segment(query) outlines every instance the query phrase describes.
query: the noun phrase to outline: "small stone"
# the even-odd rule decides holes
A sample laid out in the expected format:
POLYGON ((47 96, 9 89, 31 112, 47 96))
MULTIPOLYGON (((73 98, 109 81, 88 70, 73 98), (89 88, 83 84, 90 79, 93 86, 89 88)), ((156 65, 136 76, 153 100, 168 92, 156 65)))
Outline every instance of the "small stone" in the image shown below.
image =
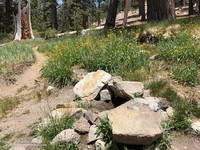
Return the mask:
POLYGON ((52 86, 48 86, 47 88, 47 92, 50 93, 54 90, 54 87, 52 86))
POLYGON ((110 91, 106 89, 105 89, 101 91, 100 94, 100 100, 105 101, 110 100, 108 101, 112 100, 112 97, 110 91))
POLYGON ((80 139, 80 135, 76 133, 73 129, 67 129, 63 131, 57 135, 56 136, 52 141, 51 144, 54 145, 52 144, 57 144, 61 142, 67 143, 72 141, 76 143, 77 144, 79 143, 80 139))
POLYGON ((172 117, 174 112, 174 109, 171 107, 170 107, 166 109, 167 115, 170 117, 172 117))
POLYGON ((87 120, 83 117, 82 117, 76 122, 75 122, 74 126, 74 130, 79 133, 84 134, 89 132, 90 126, 90 125, 87 120))
POLYGON ((102 137, 99 137, 96 135, 97 129, 96 125, 92 125, 90 128, 88 136, 88 144, 97 140, 101 138, 102 137))
POLYGON ((195 121, 197 122, 193 122, 191 125, 192 129, 197 132, 200 132, 200 121, 195 121))
POLYGON ((107 150, 106 145, 106 143, 105 142, 101 140, 97 140, 95 143, 95 150, 107 150))
POLYGON ((41 144, 43 140, 42 136, 39 136, 37 137, 33 139, 32 139, 31 143, 37 144, 41 144))

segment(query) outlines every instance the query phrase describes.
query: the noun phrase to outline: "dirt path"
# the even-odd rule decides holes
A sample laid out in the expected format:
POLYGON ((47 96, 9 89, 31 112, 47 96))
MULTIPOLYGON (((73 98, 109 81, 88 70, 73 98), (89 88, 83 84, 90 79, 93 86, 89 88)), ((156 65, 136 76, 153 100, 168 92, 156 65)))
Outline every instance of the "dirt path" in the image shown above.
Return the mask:
MULTIPOLYGON (((40 53, 37 51, 38 47, 34 47, 33 50, 34 53, 36 58, 36 62, 22 74, 17 77, 17 82, 15 84, 7 86, 8 85, 0 85, 0 98, 3 97, 10 97, 17 96, 19 93, 20 89, 26 87, 26 89, 28 89, 34 86, 35 82, 40 76, 40 70, 41 70, 43 65, 46 63, 47 59, 47 57, 41 53, 40 53)), ((23 94, 25 94, 24 92, 23 94)))
POLYGON ((7 85, 0 86, 0 98, 7 97, 21 97, 26 99, 25 101, 21 101, 21 104, 19 105, 4 118, 0 122, 0 139, 10 134, 14 135, 11 141, 18 143, 30 142, 31 138, 29 134, 31 130, 30 126, 40 118, 43 118, 51 110, 56 107, 57 104, 61 104, 69 100, 74 99, 74 95, 72 91, 72 87, 66 87, 60 90, 58 90, 49 96, 49 94, 42 98, 38 101, 37 95, 41 90, 42 92, 46 91, 47 86, 44 86, 45 83, 40 79, 40 71, 47 61, 49 59, 44 55, 37 51, 38 47, 33 47, 33 51, 36 57, 36 62, 22 74, 17 77, 17 81, 14 85, 6 86, 7 85))

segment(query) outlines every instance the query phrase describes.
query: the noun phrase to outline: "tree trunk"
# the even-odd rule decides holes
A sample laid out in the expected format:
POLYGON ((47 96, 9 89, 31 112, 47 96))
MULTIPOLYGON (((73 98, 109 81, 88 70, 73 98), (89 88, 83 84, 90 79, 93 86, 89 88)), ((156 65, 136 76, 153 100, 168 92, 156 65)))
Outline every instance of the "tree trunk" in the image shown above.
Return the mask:
POLYGON ((200 0, 198 0, 198 12, 200 15, 200 0))
POLYGON ((125 0, 125 4, 124 7, 125 5, 124 10, 124 15, 123 26, 126 26, 127 22, 128 14, 129 8, 129 4, 130 4, 129 0, 125 0))
POLYGON ((28 39, 34 39, 33 33, 32 30, 31 20, 30 7, 30 0, 27 1, 26 5, 22 10, 21 7, 21 0, 19 0, 18 5, 18 11, 16 17, 16 26, 15 24, 16 29, 14 30, 16 30, 15 35, 15 40, 28 39))
POLYGON ((51 27, 55 29, 58 29, 57 15, 57 1, 55 0, 51 0, 51 27))
POLYGON ((193 15, 194 14, 193 1, 194 0, 189 0, 189 15, 193 15))
POLYGON ((100 26, 101 22, 101 13, 100 12, 101 4, 100 0, 98 0, 98 13, 97 11, 98 15, 97 13, 98 17, 98 26, 100 26))
POLYGON ((109 7, 106 21, 105 26, 104 28, 107 29, 107 28, 111 28, 115 27, 115 23, 117 14, 117 11, 119 0, 110 0, 110 4, 109 7))
POLYGON ((147 12, 147 19, 150 21, 155 21, 167 19, 175 18, 175 5, 174 0, 147 0, 147 7, 148 5, 147 12))
POLYGON ((14 40, 21 40, 22 38, 22 30, 21 15, 21 0, 19 0, 18 3, 18 11, 15 18, 16 18, 15 21, 16 21, 15 30, 15 36, 14 40))
POLYGON ((139 16, 141 16, 141 20, 144 21, 146 19, 145 15, 146 17, 145 10, 145 0, 139 0, 139 16))
POLYGON ((6 12, 6 16, 5 14, 6 18, 5 16, 6 19, 5 24, 6 28, 6 32, 8 33, 12 31, 13 20, 12 15, 12 0, 6 0, 5 4, 6 12))

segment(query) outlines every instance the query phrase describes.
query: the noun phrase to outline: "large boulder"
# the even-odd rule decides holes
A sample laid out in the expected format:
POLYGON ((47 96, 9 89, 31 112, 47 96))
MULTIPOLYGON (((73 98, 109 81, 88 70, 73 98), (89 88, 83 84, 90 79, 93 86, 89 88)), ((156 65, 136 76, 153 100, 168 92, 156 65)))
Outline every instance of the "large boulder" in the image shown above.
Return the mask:
POLYGON ((116 81, 112 82, 113 83, 108 85, 110 86, 108 88, 114 93, 114 97, 120 97, 125 99, 129 99, 127 100, 134 98, 134 95, 137 94, 143 94, 144 90, 144 84, 141 82, 125 81, 118 81, 120 80, 116 81))
POLYGON ((96 98, 100 91, 111 79, 111 75, 108 73, 102 70, 98 70, 97 72, 93 72, 89 73, 80 81, 76 84, 73 90, 75 94, 79 97, 84 100, 92 100, 96 98))
POLYGON ((150 109, 147 105, 140 103, 133 101, 135 100, 131 100, 126 103, 108 112, 108 118, 112 127, 113 137, 116 142, 131 145, 150 145, 160 137, 162 136, 163 131, 160 124, 162 119, 161 114, 150 109))
POLYGON ((78 144, 80 141, 80 135, 77 133, 72 129, 67 129, 63 131, 57 135, 56 136, 52 141, 51 143, 52 145, 55 144, 61 143, 65 142, 63 143, 68 143, 72 141, 78 144))

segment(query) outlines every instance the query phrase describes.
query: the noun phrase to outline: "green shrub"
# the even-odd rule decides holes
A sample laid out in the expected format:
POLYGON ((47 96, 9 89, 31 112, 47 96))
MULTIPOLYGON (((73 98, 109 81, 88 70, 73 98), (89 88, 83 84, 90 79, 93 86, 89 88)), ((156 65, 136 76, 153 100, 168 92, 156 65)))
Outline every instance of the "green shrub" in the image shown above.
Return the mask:
POLYGON ((11 149, 7 146, 6 146, 4 142, 0 141, 0 150, 8 150, 11 149))
POLYGON ((0 44, 7 43, 13 40, 13 35, 12 34, 2 33, 0 35, 0 44))
POLYGON ((173 78, 179 81, 181 84, 189 86, 195 86, 198 81, 198 68, 196 64, 191 62, 192 63, 182 64, 184 65, 179 65, 173 68, 173 78))
POLYGON ((66 117, 62 119, 58 119, 52 118, 51 119, 50 123, 45 127, 40 129, 36 128, 34 128, 38 131, 34 131, 38 136, 42 136, 44 139, 45 143, 47 143, 51 141, 54 137, 62 131, 66 129, 72 128, 74 121, 75 121, 73 117, 66 116, 66 117))

